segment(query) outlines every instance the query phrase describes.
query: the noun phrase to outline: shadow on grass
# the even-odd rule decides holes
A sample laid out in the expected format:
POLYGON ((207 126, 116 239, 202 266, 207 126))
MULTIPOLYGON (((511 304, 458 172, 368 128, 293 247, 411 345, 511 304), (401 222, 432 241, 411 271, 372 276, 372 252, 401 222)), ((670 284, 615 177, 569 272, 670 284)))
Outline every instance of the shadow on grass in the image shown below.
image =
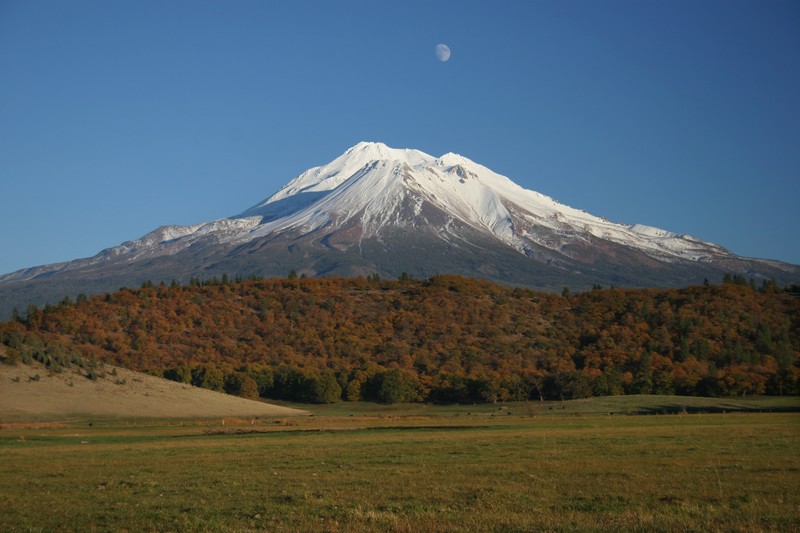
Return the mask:
POLYGON ((727 405, 723 404, 701 406, 697 406, 674 404, 642 407, 635 410, 634 414, 648 415, 657 414, 713 414, 736 413, 793 413, 800 412, 800 406, 760 406, 731 404, 727 405))

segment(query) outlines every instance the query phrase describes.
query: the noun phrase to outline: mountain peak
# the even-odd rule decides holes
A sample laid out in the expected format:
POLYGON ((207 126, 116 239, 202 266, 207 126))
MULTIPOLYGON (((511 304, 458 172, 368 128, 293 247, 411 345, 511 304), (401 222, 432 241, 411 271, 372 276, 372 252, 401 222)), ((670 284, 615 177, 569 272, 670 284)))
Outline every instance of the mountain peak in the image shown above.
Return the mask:
POLYGON ((399 149, 390 147, 383 143, 379 142, 370 142, 362 141, 347 150, 340 159, 344 158, 366 162, 377 161, 401 161, 413 165, 417 164, 422 160, 426 161, 433 160, 432 157, 418 150, 410 149, 399 149))
POLYGON ((467 158, 461 155, 452 152, 448 152, 440 157, 436 161, 437 165, 442 166, 451 166, 469 164, 474 164, 474 162, 467 158))
POLYGON ((376 152, 393 150, 385 144, 380 142, 365 141, 361 141, 344 152, 350 154, 357 152, 363 152, 372 151, 376 152))

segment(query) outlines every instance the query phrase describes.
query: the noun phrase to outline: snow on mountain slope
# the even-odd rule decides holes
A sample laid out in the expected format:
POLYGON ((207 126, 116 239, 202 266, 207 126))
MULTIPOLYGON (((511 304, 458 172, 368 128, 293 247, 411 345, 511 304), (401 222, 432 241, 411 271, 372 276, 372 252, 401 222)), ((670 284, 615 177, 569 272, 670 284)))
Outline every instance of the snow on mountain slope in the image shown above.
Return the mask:
POLYGON ((127 241, 118 246, 106 249, 94 256, 89 258, 28 268, 0 276, 0 282, 11 281, 22 281, 61 272, 74 271, 115 261, 131 262, 142 258, 176 254, 204 238, 212 242, 220 242, 258 225, 262 221, 259 216, 239 219, 223 219, 187 226, 170 225, 160 227, 140 238, 133 241, 127 241))
MULTIPOLYGON (((426 202, 456 220, 492 235, 526 255, 537 245, 563 252, 566 245, 577 241, 604 240, 634 248, 662 260, 678 259, 700 261, 729 253, 719 246, 700 241, 692 237, 638 224, 628 225, 614 223, 559 203, 549 197, 521 187, 509 179, 460 155, 449 153, 437 158, 416 150, 402 150, 390 148, 383 144, 361 142, 328 164, 310 169, 290 182, 274 195, 239 216, 243 217, 262 216, 263 223, 246 234, 238 235, 235 240, 247 240, 286 230, 312 231, 328 226, 340 226, 358 216, 364 236, 379 236, 384 227, 420 223, 403 216, 405 205, 416 205, 414 216, 419 216, 426 202)), ((447 225, 436 229, 447 232, 447 225)))
POLYGON ((151 253, 155 250, 165 250, 171 253, 175 253, 190 243, 205 237, 215 240, 225 240, 255 227, 262 222, 260 217, 248 217, 236 219, 221 219, 210 222, 186 226, 163 226, 137 240, 125 242, 119 246, 105 250, 101 255, 112 256, 128 255, 135 258, 145 254, 151 253))

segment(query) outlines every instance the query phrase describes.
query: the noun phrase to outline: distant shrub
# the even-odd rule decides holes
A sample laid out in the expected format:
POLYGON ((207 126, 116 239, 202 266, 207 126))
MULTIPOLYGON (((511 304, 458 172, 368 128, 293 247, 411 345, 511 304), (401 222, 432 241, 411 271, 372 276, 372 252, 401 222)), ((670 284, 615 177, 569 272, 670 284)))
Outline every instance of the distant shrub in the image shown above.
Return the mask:
POLYGON ((5 355, 1 360, 3 364, 11 366, 17 366, 21 362, 21 358, 18 350, 10 348, 6 348, 5 355))
POLYGON ((313 369, 302 369, 288 365, 282 365, 275 370, 274 379, 274 388, 271 395, 277 398, 310 403, 334 403, 341 399, 342 390, 334 373, 326 370, 320 371, 313 369))
POLYGON ((224 383, 224 391, 229 394, 236 395, 244 398, 255 399, 259 398, 259 385, 253 378, 246 374, 239 372, 235 372, 226 375, 224 383))
POLYGON ((418 401, 420 398, 421 388, 415 377, 409 373, 398 369, 392 369, 376 374, 368 384, 368 396, 372 399, 380 403, 397 403, 418 401))
POLYGON ((257 399, 259 396, 259 387, 255 380, 247 375, 243 375, 240 388, 239 395, 244 398, 253 399, 257 399))

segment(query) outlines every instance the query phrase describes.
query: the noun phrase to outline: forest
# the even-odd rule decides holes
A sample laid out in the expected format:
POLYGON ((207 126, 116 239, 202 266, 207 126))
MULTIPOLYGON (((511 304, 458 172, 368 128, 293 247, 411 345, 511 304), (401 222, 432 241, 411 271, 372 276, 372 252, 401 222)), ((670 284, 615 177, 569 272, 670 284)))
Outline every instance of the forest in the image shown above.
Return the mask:
POLYGON ((749 395, 795 395, 800 393, 800 299, 795 288, 782 289, 770 281, 758 287, 738 276, 727 276, 723 284, 671 289, 601 288, 577 294, 536 292, 458 276, 442 275, 419 281, 405 276, 393 282, 376 277, 307 279, 303 278, 192 280, 188 285, 144 283, 142 287, 91 297, 82 296, 40 309, 33 307, 0 325, 4 364, 41 361, 53 372, 77 365, 93 380, 107 363, 237 395, 317 403, 348 401, 465 403, 531 400, 562 400, 604 395, 663 394, 714 396, 749 395))

